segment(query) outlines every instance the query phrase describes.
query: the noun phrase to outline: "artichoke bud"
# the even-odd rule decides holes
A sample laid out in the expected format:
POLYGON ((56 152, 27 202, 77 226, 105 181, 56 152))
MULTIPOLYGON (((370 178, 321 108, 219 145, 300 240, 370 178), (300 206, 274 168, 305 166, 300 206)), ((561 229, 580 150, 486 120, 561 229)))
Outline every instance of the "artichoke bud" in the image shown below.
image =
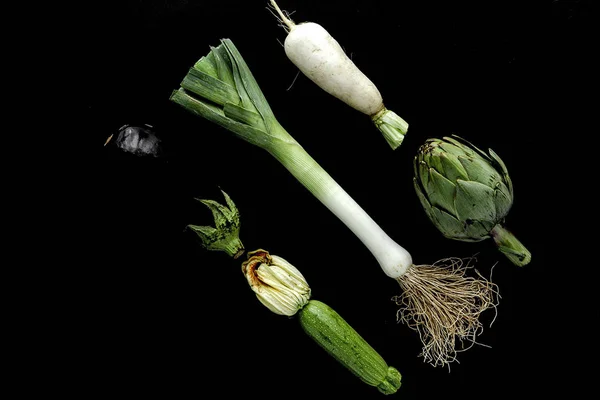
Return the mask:
POLYGON ((530 254, 516 238, 510 238, 506 232, 498 233, 513 203, 513 187, 506 166, 497 154, 490 149, 487 154, 469 142, 457 136, 448 137, 427 139, 419 148, 414 160, 414 185, 417 195, 429 218, 445 237, 457 240, 474 242, 493 237, 500 250, 515 264, 522 265, 529 262, 530 254))
POLYGON ((269 254, 266 250, 260 249, 247 253, 248 259, 242 263, 242 271, 252 289, 261 303, 274 313, 281 315, 292 316, 307 304, 311 295, 311 290, 303 276, 298 269, 281 257, 269 254))
POLYGON ((208 226, 188 225, 187 228, 195 232, 200 239, 203 247, 208 250, 223 251, 235 259, 242 255, 245 250, 243 245, 239 237, 240 227, 240 216, 237 208, 229 196, 223 190, 222 193, 226 201, 227 206, 222 205, 213 200, 197 199, 211 210, 215 223, 214 227, 208 226))

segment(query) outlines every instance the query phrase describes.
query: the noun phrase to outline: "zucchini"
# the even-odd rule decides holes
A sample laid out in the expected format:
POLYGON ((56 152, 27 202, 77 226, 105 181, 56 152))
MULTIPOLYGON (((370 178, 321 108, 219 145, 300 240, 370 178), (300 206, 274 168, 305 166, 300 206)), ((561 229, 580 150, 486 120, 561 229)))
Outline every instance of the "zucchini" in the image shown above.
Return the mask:
POLYGON ((332 308, 318 300, 310 300, 298 313, 298 318, 303 329, 310 337, 333 357, 364 382, 372 386, 377 387, 379 391, 385 394, 394 394, 401 385, 401 375, 397 369, 387 365, 386 361, 332 308))

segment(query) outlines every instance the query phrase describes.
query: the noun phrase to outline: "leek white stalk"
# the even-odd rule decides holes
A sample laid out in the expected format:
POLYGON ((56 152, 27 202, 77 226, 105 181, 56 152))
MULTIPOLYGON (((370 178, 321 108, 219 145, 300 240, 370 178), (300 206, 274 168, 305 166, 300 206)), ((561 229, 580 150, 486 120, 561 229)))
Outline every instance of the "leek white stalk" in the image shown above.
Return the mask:
POLYGON ((386 275, 398 281, 404 292, 397 302, 401 307, 399 319, 418 331, 425 345, 424 354, 425 359, 437 365, 453 360, 455 339, 471 340, 480 329, 478 315, 493 304, 490 299, 494 292, 487 281, 464 277, 464 269, 446 268, 414 265, 410 254, 383 231, 380 227, 304 149, 278 122, 246 63, 231 40, 224 39, 209 54, 198 61, 184 78, 179 89, 173 91, 170 100, 184 108, 225 128, 239 137, 268 151, 305 187, 347 226, 371 252, 386 275))
POLYGON ((275 9, 282 26, 287 32, 284 44, 285 53, 290 60, 302 73, 323 90, 355 109, 369 116, 393 150, 401 144, 408 129, 408 123, 395 113, 385 107, 382 96, 376 85, 362 72, 346 54, 338 42, 320 25, 313 22, 295 23, 282 11, 274 0, 270 0, 271 6, 275 9))
POLYGON ((385 275, 395 279, 403 275, 412 264, 412 259, 410 253, 392 239, 336 181, 286 132, 282 131, 287 136, 287 140, 269 151, 300 182, 351 230, 369 250, 378 262, 385 275))

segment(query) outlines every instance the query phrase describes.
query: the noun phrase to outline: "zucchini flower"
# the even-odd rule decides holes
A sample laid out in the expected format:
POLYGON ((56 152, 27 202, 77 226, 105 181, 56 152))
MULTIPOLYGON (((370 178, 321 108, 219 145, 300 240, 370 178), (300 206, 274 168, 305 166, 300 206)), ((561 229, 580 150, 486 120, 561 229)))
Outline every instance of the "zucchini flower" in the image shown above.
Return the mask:
POLYGON ((273 312, 280 315, 292 316, 309 302, 311 290, 302 274, 291 264, 282 258, 268 253, 262 249, 248 253, 248 260, 242 263, 242 270, 251 288, 255 293, 260 302, 273 312))
POLYGON ((419 199, 429 218, 437 228, 445 237, 456 240, 470 242, 481 241, 491 237, 500 251, 505 254, 516 266, 524 266, 530 262, 531 254, 512 233, 504 227, 505 218, 513 203, 513 186, 505 164, 491 148, 487 154, 459 136, 439 138, 428 139, 419 149, 414 159, 414 186, 419 199))
POLYGON ((242 272, 261 303, 274 313, 291 317, 296 315, 304 332, 330 355, 366 384, 376 387, 382 394, 394 394, 401 385, 401 373, 394 367, 388 366, 385 360, 334 310, 322 302, 310 299, 312 291, 300 271, 281 257, 269 254, 266 250, 260 249, 247 254, 248 259, 242 263, 242 272))
POLYGON ((227 203, 227 207, 220 204, 214 200, 196 199, 208 207, 212 212, 215 223, 215 227, 207 226, 187 225, 187 227, 196 233, 200 239, 204 248, 208 250, 222 251, 235 259, 242 255, 245 250, 243 245, 239 237, 240 227, 240 222, 239 211, 229 196, 223 191, 221 191, 227 203))

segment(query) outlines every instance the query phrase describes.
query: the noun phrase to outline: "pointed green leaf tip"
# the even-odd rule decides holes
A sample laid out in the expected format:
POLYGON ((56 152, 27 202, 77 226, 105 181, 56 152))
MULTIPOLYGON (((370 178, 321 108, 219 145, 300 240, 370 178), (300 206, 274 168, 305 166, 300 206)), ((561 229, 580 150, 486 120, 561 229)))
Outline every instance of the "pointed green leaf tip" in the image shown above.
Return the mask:
POLYGON ((187 227, 196 233, 201 240, 203 247, 208 250, 223 251, 235 259, 241 256, 245 250, 243 244, 239 238, 240 224, 239 212, 233 201, 225 192, 221 190, 226 202, 227 206, 222 205, 214 200, 200 199, 196 199, 211 209, 216 227, 207 226, 187 225, 187 227))

